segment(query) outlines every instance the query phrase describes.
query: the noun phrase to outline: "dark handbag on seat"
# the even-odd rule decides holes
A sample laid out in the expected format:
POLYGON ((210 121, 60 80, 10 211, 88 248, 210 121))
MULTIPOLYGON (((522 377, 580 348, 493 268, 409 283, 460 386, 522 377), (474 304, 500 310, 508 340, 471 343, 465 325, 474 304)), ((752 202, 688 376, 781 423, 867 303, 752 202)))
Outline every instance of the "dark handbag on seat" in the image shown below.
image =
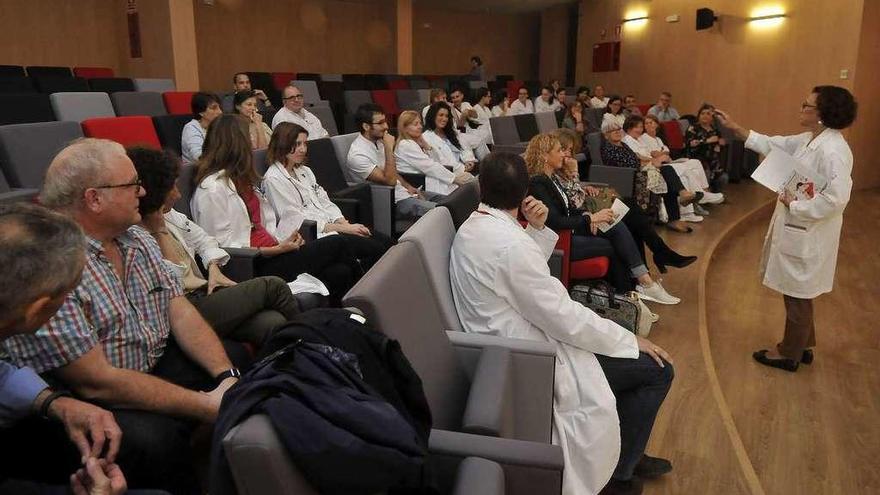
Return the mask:
POLYGON ((615 294, 613 289, 607 282, 599 281, 593 286, 587 285, 575 285, 570 292, 571 298, 592 310, 601 317, 611 320, 633 333, 638 334, 639 325, 642 315, 642 310, 638 299, 638 295, 631 292, 626 294, 615 294))

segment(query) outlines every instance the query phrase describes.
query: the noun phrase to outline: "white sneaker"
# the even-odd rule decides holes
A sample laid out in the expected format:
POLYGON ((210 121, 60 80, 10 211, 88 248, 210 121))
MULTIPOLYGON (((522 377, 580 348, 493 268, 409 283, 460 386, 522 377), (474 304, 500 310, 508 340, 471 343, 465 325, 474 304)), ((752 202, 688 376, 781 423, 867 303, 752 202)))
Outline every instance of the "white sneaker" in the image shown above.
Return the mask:
POLYGON ((655 281, 653 285, 646 287, 639 284, 636 289, 642 299, 655 302, 660 304, 673 305, 680 303, 681 299, 671 295, 664 289, 660 283, 655 281))
POLYGON ((703 221, 703 217, 698 215, 694 213, 687 213, 689 214, 682 215, 681 218, 682 221, 694 223, 699 223, 703 221))
POLYGON ((715 193, 708 191, 703 191, 703 196, 699 202, 699 204, 719 204, 724 202, 724 197, 723 193, 715 193))

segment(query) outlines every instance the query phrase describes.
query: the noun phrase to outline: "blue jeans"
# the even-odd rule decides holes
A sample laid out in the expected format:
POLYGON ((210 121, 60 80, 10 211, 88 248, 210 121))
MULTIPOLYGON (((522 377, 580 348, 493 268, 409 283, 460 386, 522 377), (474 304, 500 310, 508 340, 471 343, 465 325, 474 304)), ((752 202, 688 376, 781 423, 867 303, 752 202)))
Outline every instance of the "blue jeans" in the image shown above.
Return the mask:
POLYGON ((638 359, 614 358, 596 354, 596 357, 616 398, 621 434, 621 451, 618 464, 612 476, 619 480, 627 480, 632 477, 634 469, 643 455, 652 430, 656 415, 668 392, 674 377, 674 368, 667 361, 662 369, 651 356, 640 352, 638 359))

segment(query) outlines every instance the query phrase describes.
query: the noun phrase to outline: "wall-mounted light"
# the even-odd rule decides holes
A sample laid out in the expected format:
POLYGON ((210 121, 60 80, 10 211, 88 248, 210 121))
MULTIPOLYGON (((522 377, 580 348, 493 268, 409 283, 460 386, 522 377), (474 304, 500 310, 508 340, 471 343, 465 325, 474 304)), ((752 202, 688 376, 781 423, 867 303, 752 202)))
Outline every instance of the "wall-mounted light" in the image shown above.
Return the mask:
POLYGON ((639 16, 641 17, 636 17, 625 19, 622 21, 625 23, 639 21, 644 21, 648 19, 648 16, 639 16))
POLYGON ((649 18, 647 12, 643 10, 635 10, 627 13, 624 18, 622 22, 627 29, 631 29, 640 28, 646 25, 649 18))
POLYGON ((758 8, 752 11, 749 20, 750 26, 757 28, 767 28, 779 26, 787 16, 784 10, 781 6, 768 6, 758 8))

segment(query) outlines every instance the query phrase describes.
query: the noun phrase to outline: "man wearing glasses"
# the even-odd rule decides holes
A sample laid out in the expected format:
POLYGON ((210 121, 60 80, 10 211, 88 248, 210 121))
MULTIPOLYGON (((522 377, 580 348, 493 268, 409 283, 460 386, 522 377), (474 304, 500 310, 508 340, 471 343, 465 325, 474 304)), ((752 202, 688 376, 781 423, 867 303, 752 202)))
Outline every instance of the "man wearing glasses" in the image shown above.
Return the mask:
POLYGON ((273 130, 280 122, 288 122, 296 124, 307 130, 309 140, 322 138, 330 136, 328 132, 323 126, 320 120, 313 114, 304 108, 304 94, 300 89, 293 85, 289 85, 284 88, 282 95, 283 106, 275 115, 272 121, 272 126, 273 130))
POLYGON ((354 117, 360 133, 350 146, 345 169, 346 180, 351 185, 368 181, 373 183, 395 187, 395 197, 396 213, 399 218, 419 218, 436 206, 436 201, 445 196, 420 190, 415 188, 399 175, 397 171, 394 152, 395 137, 388 133, 388 125, 384 111, 381 106, 374 104, 363 104, 357 110, 354 117))
MULTIPOLYGON (((40 199, 43 204, 75 220, 86 235, 86 263, 81 280, 63 302, 58 312, 34 335, 16 335, 0 343, 3 352, 15 366, 27 366, 39 373, 50 373, 81 399, 99 402, 113 412, 125 439, 116 458, 133 488, 161 488, 174 493, 199 493, 189 444, 192 431, 201 423, 214 422, 223 396, 239 377, 217 335, 184 296, 180 282, 167 268, 155 240, 144 229, 134 226, 140 221, 139 198, 145 194, 136 170, 120 144, 103 139, 80 139, 61 151, 49 165, 40 199)), ((65 479, 68 473, 62 462, 44 468, 61 468, 65 479)), ((75 463, 79 456, 73 451, 70 461, 75 463)))

